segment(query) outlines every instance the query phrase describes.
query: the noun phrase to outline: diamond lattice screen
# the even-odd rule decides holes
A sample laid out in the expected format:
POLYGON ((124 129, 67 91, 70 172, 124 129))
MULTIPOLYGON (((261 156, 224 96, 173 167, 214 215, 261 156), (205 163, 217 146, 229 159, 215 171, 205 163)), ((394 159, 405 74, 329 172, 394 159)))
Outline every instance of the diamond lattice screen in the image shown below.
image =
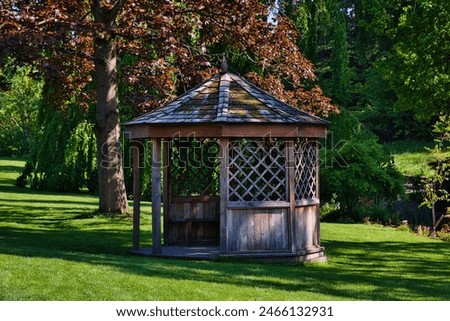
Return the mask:
POLYGON ((286 201, 286 182, 285 149, 285 141, 255 139, 253 140, 235 140, 230 142, 229 149, 229 201, 286 201))
POLYGON ((296 200, 312 199, 317 197, 316 179, 317 167, 317 155, 318 153, 316 143, 315 141, 309 141, 305 139, 300 139, 295 142, 294 148, 295 170, 295 192, 296 200))
POLYGON ((172 192, 174 196, 188 196, 211 195, 219 195, 219 184, 220 162, 218 155, 220 150, 219 143, 213 139, 173 139, 171 142, 171 155, 170 159, 171 163, 170 171, 172 192))

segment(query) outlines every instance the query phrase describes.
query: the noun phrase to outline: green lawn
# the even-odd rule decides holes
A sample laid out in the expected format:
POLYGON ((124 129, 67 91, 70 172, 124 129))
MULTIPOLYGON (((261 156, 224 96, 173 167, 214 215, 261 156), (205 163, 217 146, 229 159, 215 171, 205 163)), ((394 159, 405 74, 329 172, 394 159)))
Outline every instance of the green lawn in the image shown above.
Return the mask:
MULTIPOLYGON (((322 224, 322 238, 329 260, 327 264, 287 265, 235 262, 187 261, 137 257, 128 255, 127 251, 131 246, 132 223, 130 218, 92 217, 96 207, 96 198, 86 195, 77 195, 41 193, 13 187, 14 180, 24 163, 20 160, 0 159, 0 300, 283 300, 450 300, 450 281, 448 270, 450 266, 450 243, 418 237, 410 233, 378 226, 364 225, 322 224)), ((149 211, 143 214, 143 235, 150 239, 149 211)))
MULTIPOLYGON (((385 149, 394 157, 395 165, 403 175, 412 176, 422 176, 426 174, 430 171, 426 164, 433 160, 433 155, 425 149, 425 147, 432 148, 434 147, 434 142, 428 142, 408 140, 403 140, 384 144, 385 149)), ((450 156, 450 152, 446 152, 447 156, 450 156)))

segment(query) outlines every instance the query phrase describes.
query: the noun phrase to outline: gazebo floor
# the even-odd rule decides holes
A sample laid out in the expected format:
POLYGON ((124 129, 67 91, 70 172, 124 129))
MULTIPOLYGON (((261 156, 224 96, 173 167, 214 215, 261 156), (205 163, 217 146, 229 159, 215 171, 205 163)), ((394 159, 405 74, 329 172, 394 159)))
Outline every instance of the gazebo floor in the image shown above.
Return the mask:
POLYGON ((219 257, 219 248, 212 246, 195 247, 177 246, 161 246, 161 254, 153 254, 153 251, 151 247, 147 248, 143 248, 139 250, 131 250, 130 253, 132 254, 144 256, 150 256, 170 258, 180 258, 184 259, 205 260, 215 259, 219 257))
POLYGON ((327 260, 323 248, 318 248, 313 251, 306 251, 298 253, 280 252, 243 253, 235 254, 220 254, 219 247, 213 246, 200 246, 196 247, 178 246, 163 246, 161 249, 161 254, 153 254, 152 247, 144 248, 137 250, 130 250, 129 252, 134 255, 181 259, 202 260, 231 259, 240 259, 258 261, 279 263, 283 262, 288 263, 297 263, 310 261, 319 262, 324 262, 327 260))

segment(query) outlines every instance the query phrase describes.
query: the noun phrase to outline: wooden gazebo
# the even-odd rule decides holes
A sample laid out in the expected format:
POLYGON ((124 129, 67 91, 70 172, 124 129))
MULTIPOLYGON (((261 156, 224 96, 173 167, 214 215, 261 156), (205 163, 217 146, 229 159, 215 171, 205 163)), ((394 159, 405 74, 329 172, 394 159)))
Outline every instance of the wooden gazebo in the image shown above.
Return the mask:
POLYGON ((137 147, 143 139, 152 139, 152 248, 140 248, 140 191, 139 148, 133 148, 134 205, 133 210, 133 252, 141 254, 198 258, 219 257, 249 257, 298 261, 325 259, 324 248, 320 246, 318 163, 318 139, 326 135, 327 122, 291 106, 271 96, 238 75, 223 71, 159 109, 142 115, 127 123, 126 130, 131 140, 137 147))

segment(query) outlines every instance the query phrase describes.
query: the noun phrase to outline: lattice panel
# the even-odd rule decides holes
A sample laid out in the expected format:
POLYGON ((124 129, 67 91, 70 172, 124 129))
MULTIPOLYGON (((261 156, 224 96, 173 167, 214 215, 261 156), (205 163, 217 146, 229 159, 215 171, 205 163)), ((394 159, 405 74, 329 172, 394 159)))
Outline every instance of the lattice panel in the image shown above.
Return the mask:
POLYGON ((285 144, 284 141, 256 139, 254 140, 235 140, 230 142, 229 149, 229 201, 287 201, 286 188, 285 144))
POLYGON ((220 161, 219 157, 220 146, 216 139, 190 139, 173 139, 171 142, 170 172, 171 178, 171 185, 173 196, 189 196, 212 195, 219 195, 219 185, 220 161))
POLYGON ((309 141, 305 139, 301 139, 296 141, 294 149, 295 169, 295 194, 296 200, 317 198, 317 189, 316 175, 317 171, 317 155, 318 153, 316 143, 315 141, 309 141))

